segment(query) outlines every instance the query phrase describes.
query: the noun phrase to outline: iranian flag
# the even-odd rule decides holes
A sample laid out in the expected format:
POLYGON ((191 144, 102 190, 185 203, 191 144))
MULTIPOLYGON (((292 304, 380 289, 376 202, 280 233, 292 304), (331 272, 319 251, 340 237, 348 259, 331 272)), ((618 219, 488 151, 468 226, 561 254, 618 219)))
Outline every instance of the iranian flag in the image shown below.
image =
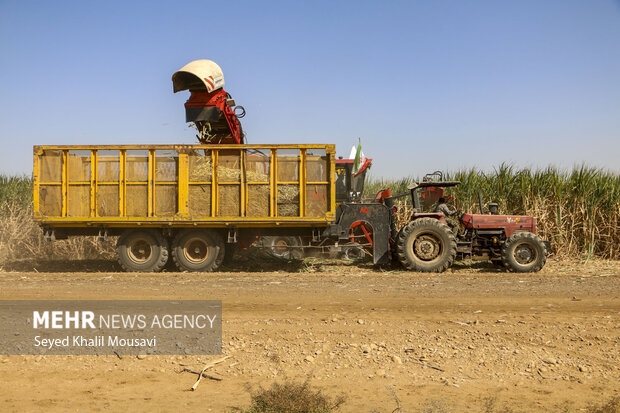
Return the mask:
POLYGON ((352 147, 349 159, 354 159, 353 170, 353 175, 357 175, 364 166, 366 161, 366 158, 362 150, 361 138, 358 138, 359 142, 357 148, 354 146, 352 147))

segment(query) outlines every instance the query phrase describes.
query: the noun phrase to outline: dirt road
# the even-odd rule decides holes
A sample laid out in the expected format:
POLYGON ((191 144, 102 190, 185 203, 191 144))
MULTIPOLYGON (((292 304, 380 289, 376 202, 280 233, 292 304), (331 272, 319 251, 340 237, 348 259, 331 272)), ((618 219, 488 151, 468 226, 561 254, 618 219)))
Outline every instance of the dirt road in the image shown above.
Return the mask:
POLYGON ((495 271, 493 267, 459 268, 437 275, 401 272, 383 272, 367 267, 326 264, 268 272, 248 272, 133 274, 114 272, 83 272, 101 268, 95 263, 77 263, 52 268, 52 272, 0 272, 0 299, 222 299, 224 308, 224 353, 233 357, 212 370, 224 381, 204 381, 195 393, 187 391, 196 378, 189 373, 175 373, 185 366, 196 369, 217 356, 149 356, 145 358, 106 356, 0 356, 0 411, 229 411, 234 407, 248 407, 250 399, 246 386, 269 385, 275 380, 312 378, 311 383, 333 397, 342 394, 347 398, 341 412, 392 412, 397 406, 392 389, 406 412, 507 411, 575 411, 620 395, 620 262, 600 262, 570 265, 551 261, 541 273, 521 275, 495 271))

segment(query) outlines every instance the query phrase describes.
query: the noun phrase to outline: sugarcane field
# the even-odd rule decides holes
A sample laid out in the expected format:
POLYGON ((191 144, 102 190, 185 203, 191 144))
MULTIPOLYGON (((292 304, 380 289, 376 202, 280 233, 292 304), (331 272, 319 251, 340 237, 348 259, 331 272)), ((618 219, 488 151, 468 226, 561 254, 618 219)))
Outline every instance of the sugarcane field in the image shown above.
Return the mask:
POLYGON ((463 3, 452 1, 433 3, 215 3, 154 1, 146 7, 137 3, 0 3, 3 56, 16 64, 0 66, 3 87, 0 135, 6 149, 0 153, 0 411, 323 413, 583 412, 620 413, 620 133, 620 48, 620 9, 616 3, 463 3))

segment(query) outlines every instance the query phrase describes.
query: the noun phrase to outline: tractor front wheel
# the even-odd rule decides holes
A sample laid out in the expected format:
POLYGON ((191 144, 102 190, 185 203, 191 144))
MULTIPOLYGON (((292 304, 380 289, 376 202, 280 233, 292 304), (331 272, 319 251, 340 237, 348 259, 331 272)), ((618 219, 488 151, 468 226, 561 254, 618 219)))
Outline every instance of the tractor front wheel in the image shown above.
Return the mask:
POLYGON ((175 263, 181 271, 200 272, 208 272, 216 270, 221 264, 224 258, 224 243, 219 234, 213 231, 205 230, 185 230, 177 235, 173 242, 172 255, 175 263))
POLYGON ((546 260, 546 249, 545 245, 538 235, 530 232, 518 232, 509 237, 504 244, 502 250, 502 261, 504 265, 513 271, 518 272, 535 272, 540 271, 545 264, 546 260))
POLYGON ((451 231, 448 225, 434 218, 421 218, 411 222, 404 227, 399 234, 397 244, 397 255, 399 260, 405 268, 415 271, 428 272, 440 272, 444 271, 452 265, 456 256, 456 241, 454 233, 451 231))

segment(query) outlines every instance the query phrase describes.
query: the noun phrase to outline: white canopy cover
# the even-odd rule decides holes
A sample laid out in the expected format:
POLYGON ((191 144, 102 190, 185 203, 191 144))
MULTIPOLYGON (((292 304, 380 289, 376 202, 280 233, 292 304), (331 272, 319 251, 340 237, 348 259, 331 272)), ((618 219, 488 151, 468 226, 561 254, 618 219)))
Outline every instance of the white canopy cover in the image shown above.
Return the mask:
POLYGON ((224 76, 220 67, 213 61, 205 59, 201 59, 190 62, 173 74, 172 79, 174 92, 186 90, 204 91, 205 90, 209 93, 224 87, 224 76))

